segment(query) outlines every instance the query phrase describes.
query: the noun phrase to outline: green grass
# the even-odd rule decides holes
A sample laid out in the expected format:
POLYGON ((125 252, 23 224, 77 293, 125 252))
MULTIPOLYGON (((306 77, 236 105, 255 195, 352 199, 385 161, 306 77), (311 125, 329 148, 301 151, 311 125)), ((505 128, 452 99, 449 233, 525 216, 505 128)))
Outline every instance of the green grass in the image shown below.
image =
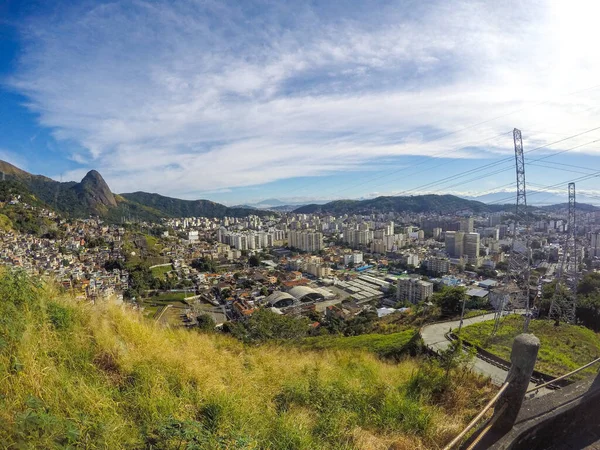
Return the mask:
POLYGON ((0 214, 0 230, 6 232, 12 231, 13 227, 12 221, 11 221, 9 217, 3 214, 0 214))
MULTIPOLYGON (((539 338, 541 344, 535 369, 545 373, 556 376, 562 375, 584 365, 600 356, 600 338, 598 334, 584 327, 564 324, 556 328, 550 320, 534 320, 530 322, 529 331, 539 338)), ((481 347, 502 358, 509 360, 513 341, 516 335, 522 332, 524 318, 518 315, 505 317, 499 330, 495 337, 490 337, 493 327, 494 321, 481 322, 463 328, 461 334, 463 339, 481 347)), ((598 369, 593 367, 581 373, 586 374, 594 373, 598 369)))
POLYGON ((173 270, 173 269, 172 265, 167 266, 155 267, 151 269, 152 275, 156 278, 162 279, 166 279, 167 273, 173 270))
POLYGON ((193 293, 177 292, 168 292, 166 293, 162 293, 158 295, 149 298, 149 299, 145 300, 150 303, 176 303, 181 302, 187 297, 193 296, 193 293))
POLYGON ((0 440, 2 448, 45 449, 83 448, 92 449, 418 449, 443 447, 487 402, 495 390, 489 383, 465 371, 452 372, 448 379, 436 364, 417 359, 406 359, 397 364, 380 361, 376 356, 352 350, 313 351, 272 344, 250 347, 224 335, 163 327, 126 307, 102 303, 93 305, 60 296, 52 286, 35 284, 25 276, 0 271, 0 440))
POLYGON ((464 318, 468 318, 475 317, 477 316, 486 314, 492 312, 488 310, 471 310, 465 312, 464 318))
POLYGON ((408 330, 396 333, 388 334, 368 334, 356 336, 322 336, 306 338, 299 343, 300 347, 315 350, 364 350, 378 355, 384 357, 390 357, 399 356, 408 350, 409 345, 415 336, 416 331, 413 328, 408 330))

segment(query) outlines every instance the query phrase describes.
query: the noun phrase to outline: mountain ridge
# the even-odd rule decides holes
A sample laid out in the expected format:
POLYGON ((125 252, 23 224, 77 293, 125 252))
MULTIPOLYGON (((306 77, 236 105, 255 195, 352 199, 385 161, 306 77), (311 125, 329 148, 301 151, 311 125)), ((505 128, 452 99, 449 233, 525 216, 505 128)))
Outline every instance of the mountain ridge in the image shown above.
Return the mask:
POLYGON ((452 195, 443 195, 427 194, 412 196, 382 196, 365 200, 338 200, 321 205, 311 204, 303 206, 294 210, 295 213, 319 213, 342 214, 393 212, 428 212, 449 213, 465 210, 476 212, 487 212, 500 211, 506 209, 508 205, 490 205, 480 202, 466 199, 452 195))
POLYGON ((208 200, 183 200, 140 191, 126 194, 114 194, 100 173, 95 170, 90 170, 80 182, 59 182, 44 176, 31 174, 5 161, 0 161, 0 169, 5 179, 20 183, 32 194, 47 207, 71 217, 80 218, 97 216, 111 222, 118 222, 125 218, 135 218, 139 220, 156 221, 167 217, 223 217, 227 216, 244 217, 252 214, 266 216, 272 212, 241 208, 233 208, 208 200))

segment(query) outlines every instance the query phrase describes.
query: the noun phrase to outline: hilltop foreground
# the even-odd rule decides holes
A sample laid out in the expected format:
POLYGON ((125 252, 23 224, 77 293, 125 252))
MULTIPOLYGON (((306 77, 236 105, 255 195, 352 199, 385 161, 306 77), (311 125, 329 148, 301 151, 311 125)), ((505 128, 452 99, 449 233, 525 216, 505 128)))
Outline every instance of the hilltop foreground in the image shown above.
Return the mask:
POLYGON ((223 335, 198 333, 190 330, 162 328, 126 306, 80 303, 58 294, 52 286, 38 285, 21 273, 0 273, 0 440, 5 448, 69 448, 238 449, 392 448, 396 449, 435 448, 451 439, 488 399, 492 390, 489 383, 459 369, 448 378, 438 366, 419 358, 391 364, 357 351, 304 351, 285 346, 270 345, 250 347, 223 335))

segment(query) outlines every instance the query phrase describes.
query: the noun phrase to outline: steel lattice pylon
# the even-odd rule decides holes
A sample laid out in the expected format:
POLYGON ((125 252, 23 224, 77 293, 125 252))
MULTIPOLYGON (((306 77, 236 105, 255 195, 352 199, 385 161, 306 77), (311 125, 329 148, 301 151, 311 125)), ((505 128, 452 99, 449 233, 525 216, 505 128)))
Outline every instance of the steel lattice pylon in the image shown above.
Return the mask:
POLYGON ((498 331, 504 311, 508 308, 526 308, 525 332, 527 329, 530 317, 529 311, 530 307, 529 297, 530 257, 529 232, 527 213, 525 172, 525 165, 521 130, 514 128, 513 135, 515 153, 517 192, 515 216, 513 235, 507 270, 503 288, 491 293, 490 300, 495 299, 496 309, 495 323, 492 335, 498 331), (519 224, 525 228, 519 234, 519 224))
POLYGON ((577 254, 576 217, 576 198, 575 183, 569 183, 568 188, 569 201, 568 206, 567 232, 565 238, 563 249, 563 254, 556 282, 556 286, 555 293, 550 308, 549 317, 554 320, 557 326, 560 322, 575 323, 575 317, 577 297, 578 273, 579 254, 577 254))

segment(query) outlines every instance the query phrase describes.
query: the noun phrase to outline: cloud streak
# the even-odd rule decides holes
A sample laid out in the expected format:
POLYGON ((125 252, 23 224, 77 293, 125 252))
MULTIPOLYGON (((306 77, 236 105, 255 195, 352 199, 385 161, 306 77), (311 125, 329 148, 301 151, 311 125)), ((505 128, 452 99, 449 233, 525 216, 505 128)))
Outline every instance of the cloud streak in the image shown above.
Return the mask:
POLYGON ((87 151, 70 157, 83 166, 66 177, 78 178, 88 167, 100 170, 116 192, 144 190, 193 198, 195 193, 255 185, 300 176, 324 176, 343 171, 363 170, 386 158, 410 155, 461 158, 490 158, 512 153, 510 141, 489 139, 516 126, 539 130, 525 145, 536 146, 557 140, 555 133, 574 133, 600 125, 596 120, 600 89, 572 95, 559 95, 594 85, 600 74, 600 60, 589 57, 598 35, 591 20, 576 21, 570 9, 557 9, 556 3, 484 2, 392 2, 383 8, 379 2, 357 2, 342 9, 334 4, 319 9, 276 2, 153 2, 137 1, 71 7, 52 17, 32 17, 22 29, 24 48, 17 71, 6 83, 29 98, 29 108, 39 114, 40 124, 53 130, 56 139, 76 142, 87 151), (474 127, 469 126, 494 117, 500 118, 474 127))

